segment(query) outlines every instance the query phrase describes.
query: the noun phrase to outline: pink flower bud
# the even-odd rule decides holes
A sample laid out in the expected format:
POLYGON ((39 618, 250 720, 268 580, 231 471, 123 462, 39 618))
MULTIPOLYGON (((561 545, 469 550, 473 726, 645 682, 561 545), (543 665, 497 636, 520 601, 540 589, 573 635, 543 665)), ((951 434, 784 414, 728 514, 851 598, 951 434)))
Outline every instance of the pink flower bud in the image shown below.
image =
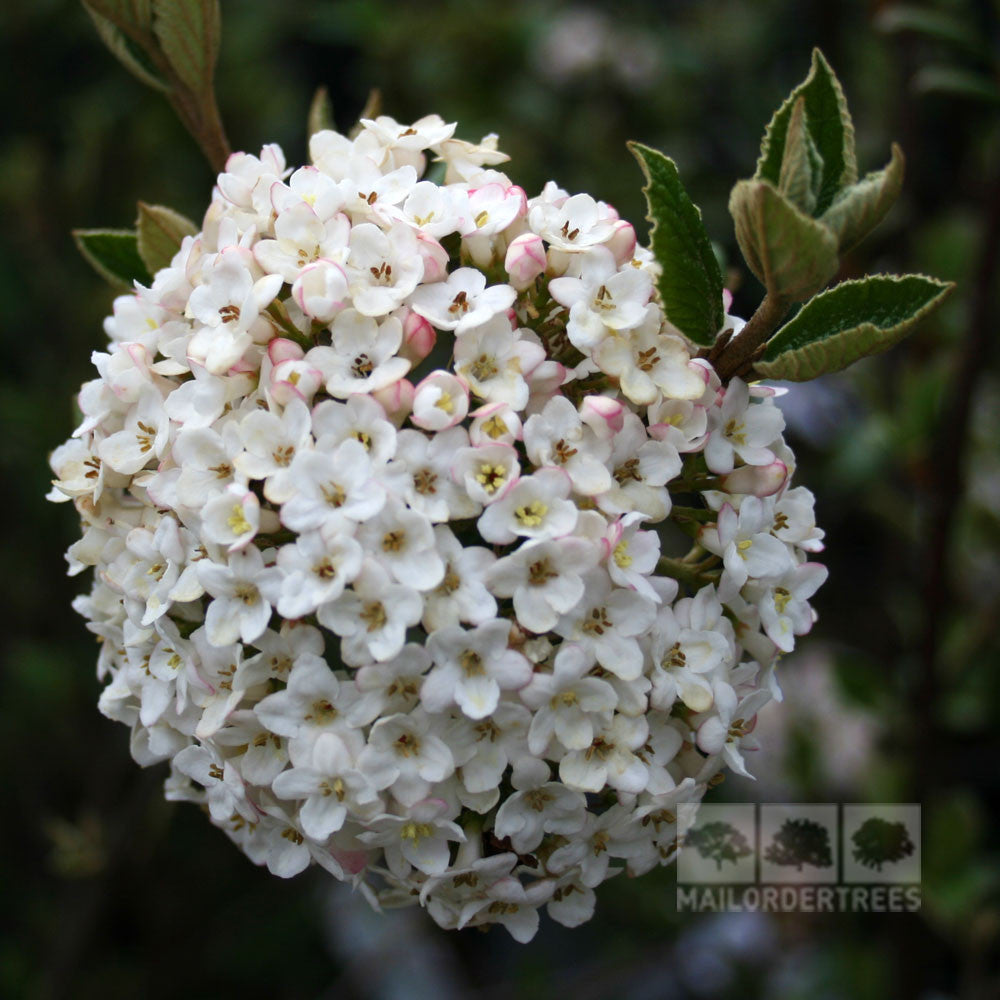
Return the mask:
POLYGON ((412 406, 411 422, 417 426, 427 430, 438 431, 454 426, 462 421, 468 413, 469 399, 468 389, 460 379, 445 371, 435 371, 426 376, 415 388, 412 406))
POLYGON ((398 353, 402 357, 411 362, 414 367, 429 354, 436 344, 436 332, 429 322, 425 318, 410 310, 406 310, 406 314, 403 320, 403 342, 398 353))
POLYGON ((788 469, 784 462, 777 460, 765 466, 755 466, 745 465, 726 475, 720 477, 719 484, 725 491, 734 494, 746 494, 762 497, 770 496, 778 492, 785 484, 788 474, 788 469))
POLYGON ((418 250, 424 265, 424 272, 422 282, 427 283, 442 281, 447 275, 448 253, 440 243, 422 231, 417 231, 418 250))
POLYGON ((625 405, 619 401, 606 396, 597 395, 585 397, 579 409, 581 421, 591 427, 602 440, 606 440, 621 430, 624 422, 625 405))
POLYGON ((402 379, 384 388, 371 393, 372 397, 384 408, 387 417, 395 426, 400 427, 411 411, 415 392, 414 386, 407 379, 402 379))
POLYGON ((632 224, 620 219, 616 224, 612 235, 605 245, 613 253, 616 263, 620 267, 633 258, 637 242, 635 230, 632 224))
POLYGON ((510 278, 511 283, 518 291, 528 287, 536 277, 544 272, 546 267, 546 257, 544 244, 542 238, 536 234, 528 232, 514 239, 509 246, 505 257, 504 266, 510 278))
POLYGON ((268 345, 268 357, 273 365, 277 365, 286 360, 301 360, 305 354, 303 348, 292 340, 285 338, 273 338, 268 345))

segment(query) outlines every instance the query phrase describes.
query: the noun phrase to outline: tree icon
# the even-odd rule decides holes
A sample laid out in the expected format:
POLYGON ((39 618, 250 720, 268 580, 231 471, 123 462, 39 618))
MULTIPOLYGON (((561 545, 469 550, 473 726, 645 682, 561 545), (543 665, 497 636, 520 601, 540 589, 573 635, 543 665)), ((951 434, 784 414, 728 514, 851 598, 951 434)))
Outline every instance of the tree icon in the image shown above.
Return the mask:
POLYGON ((771 843, 765 851, 764 858, 772 864, 783 866, 794 866, 801 872, 805 864, 820 868, 827 868, 833 866, 833 861, 828 830, 823 824, 805 818, 795 819, 785 819, 782 826, 775 834, 771 843))
POLYGON ((694 847, 702 858, 714 860, 719 871, 724 861, 736 864, 740 858, 752 854, 751 849, 745 836, 731 824, 721 821, 714 821, 702 825, 685 834, 684 843, 694 847))
POLYGON ((904 823, 887 821, 878 817, 870 817, 854 833, 851 838, 854 845, 853 854, 854 859, 863 865, 881 872, 883 864, 897 862, 913 854, 915 848, 904 823))

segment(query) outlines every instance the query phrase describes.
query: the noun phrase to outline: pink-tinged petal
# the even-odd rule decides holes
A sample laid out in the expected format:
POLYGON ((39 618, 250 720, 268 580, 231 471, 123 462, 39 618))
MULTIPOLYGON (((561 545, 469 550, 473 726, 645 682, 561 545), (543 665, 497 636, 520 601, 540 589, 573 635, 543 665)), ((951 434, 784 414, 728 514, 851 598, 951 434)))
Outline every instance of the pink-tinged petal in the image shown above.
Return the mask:
POLYGON ((448 275, 447 266, 449 257, 447 252, 438 241, 422 231, 418 231, 416 235, 418 252, 423 263, 423 283, 434 283, 444 280, 448 275))
POLYGON ((521 235, 511 242, 505 257, 504 266, 515 289, 521 290, 528 287, 534 279, 546 270, 546 257, 544 243, 540 236, 529 232, 521 235))
POLYGON ((727 492, 735 494, 751 494, 757 497, 766 497, 774 495, 785 485, 788 477, 788 469, 784 462, 776 460, 766 465, 745 465, 720 478, 719 486, 727 492))
POLYGON ((610 397, 597 395, 585 397, 580 407, 580 417, 581 421, 591 427, 602 439, 606 439, 621 431, 624 421, 624 416, 626 409, 623 403, 610 397))
POLYGON ((620 219, 616 224, 611 238, 604 244, 614 255, 616 264, 620 267, 632 259, 634 255, 637 242, 635 230, 632 224, 620 219))
POLYGON ((370 394, 382 406, 388 419, 397 426, 400 426, 412 410, 415 388, 405 377, 384 388, 370 394))
POLYGON ((407 314, 403 322, 403 342, 399 351, 399 355, 410 361, 414 367, 430 353, 436 342, 436 332, 430 323, 422 316, 411 310, 407 310, 407 314))

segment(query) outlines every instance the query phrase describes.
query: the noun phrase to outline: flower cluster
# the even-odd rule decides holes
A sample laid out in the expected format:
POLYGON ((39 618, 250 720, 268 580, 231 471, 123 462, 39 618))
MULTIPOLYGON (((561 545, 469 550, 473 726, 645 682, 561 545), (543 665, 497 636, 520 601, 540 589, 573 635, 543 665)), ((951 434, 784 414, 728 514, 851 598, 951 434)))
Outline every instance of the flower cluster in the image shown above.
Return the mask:
POLYGON ((326 130, 311 137, 311 165, 290 171, 278 147, 230 157, 197 236, 188 238, 150 286, 118 298, 105 326, 110 346, 92 357, 98 374, 78 395, 83 423, 53 455, 54 500, 74 500, 84 532, 67 554, 72 572, 96 568, 93 590, 75 603, 100 641, 101 711, 131 727, 131 752, 141 765, 170 761, 167 797, 198 802, 252 860, 287 878, 315 862, 383 905, 419 901, 444 928, 500 922, 520 941, 534 935, 540 907, 569 927, 590 918, 596 885, 623 869, 636 875, 675 857, 677 804, 697 801, 727 767, 742 775, 758 708, 779 694, 773 664, 813 622, 809 600, 826 575, 808 556, 822 548, 809 491, 788 486, 793 467, 773 389, 720 379, 666 320, 654 292, 656 264, 609 205, 550 185, 531 199, 504 174, 493 135, 476 145, 453 138, 454 127, 431 115, 406 127, 385 116, 365 121, 354 139, 326 130))

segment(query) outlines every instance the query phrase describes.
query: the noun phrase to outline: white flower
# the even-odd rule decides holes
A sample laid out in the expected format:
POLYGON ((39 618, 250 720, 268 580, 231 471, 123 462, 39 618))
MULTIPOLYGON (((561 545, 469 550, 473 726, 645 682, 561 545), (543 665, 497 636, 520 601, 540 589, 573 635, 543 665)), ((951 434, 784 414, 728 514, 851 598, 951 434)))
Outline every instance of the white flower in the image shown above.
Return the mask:
POLYGON ((515 613, 521 626, 531 632, 542 634, 554 628, 560 616, 570 612, 584 596, 583 574, 595 566, 599 558, 599 550, 592 542, 575 536, 567 537, 525 543, 513 553, 497 561, 487 573, 487 584, 498 597, 512 597, 515 613))
POLYGON ((508 544, 520 536, 537 539, 555 538, 569 534, 575 526, 578 515, 577 507, 568 499, 571 486, 570 478, 557 468, 542 468, 531 476, 521 477, 513 487, 500 499, 486 508, 478 522, 479 533, 488 541, 499 544, 508 544))
POLYGON ((134 474, 164 455, 169 439, 169 420, 164 410, 162 395, 153 385, 142 388, 137 402, 130 412, 123 429, 112 434, 99 444, 99 455, 101 460, 117 472, 124 474, 134 474))
POLYGON ((231 553, 249 545, 259 529, 261 520, 260 503, 255 494, 237 483, 232 483, 227 489, 210 500, 202 512, 204 534, 208 540, 220 545, 227 545, 231 553))
POLYGON ((614 220, 601 217, 599 204, 587 194, 578 194, 566 199, 559 204, 541 203, 531 209, 528 220, 530 228, 541 235, 551 246, 563 251, 576 252, 590 248, 605 241, 613 234, 614 220))
POLYGON ((302 533, 293 545, 285 545, 279 550, 275 566, 264 571, 258 578, 260 586, 281 617, 292 619, 302 618, 319 607, 340 597, 346 585, 356 578, 362 565, 363 551, 358 542, 348 534, 328 531, 329 539, 321 529, 302 533))
POLYGON ((356 768, 356 757, 361 748, 354 745, 360 739, 354 734, 321 733, 313 744, 310 765, 292 768, 282 772, 272 782, 273 792, 281 799, 304 800, 299 812, 303 832, 308 836, 322 841, 341 828, 349 815, 366 819, 378 811, 379 797, 367 780, 356 768), (345 739, 351 735, 355 735, 350 745, 345 739))
POLYGON ((360 838, 364 843, 380 845, 384 848, 390 871, 398 877, 404 877, 409 873, 411 864, 426 875, 441 874, 447 868, 450 854, 449 841, 464 841, 465 835, 458 825, 445 817, 447 806, 442 800, 428 800, 412 804, 406 817, 384 815, 374 819, 368 832, 361 834, 360 838))
POLYGON ((229 156, 198 234, 184 238, 170 265, 116 301, 94 377, 79 390, 80 427, 52 455, 52 500, 72 500, 82 531, 66 555, 71 574, 94 568, 92 589, 73 603, 98 639, 99 711, 131 728, 130 751, 141 766, 170 761, 166 797, 197 803, 252 861, 288 878, 315 863, 377 905, 422 904, 442 928, 503 924, 518 942, 535 935, 541 907, 566 927, 590 919, 595 887, 621 871, 637 876, 677 856, 677 804, 698 802, 726 767, 743 775, 757 709, 779 693, 773 664, 816 619, 810 601, 826 571, 807 559, 823 545, 808 489, 790 486, 796 465, 771 388, 720 378, 667 321, 653 291, 660 266, 612 206, 549 184, 532 199, 502 171, 496 135, 475 144, 454 138, 454 126, 431 114, 408 126, 387 116, 363 120, 351 137, 326 129, 310 137, 312 166, 289 170, 279 147, 229 156))
POLYGON ((768 446, 779 436, 784 425, 783 414, 775 405, 762 402, 750 405, 748 386, 741 379, 734 378, 727 389, 721 407, 710 412, 710 434, 704 450, 706 463, 712 472, 727 473, 733 471, 735 455, 750 465, 766 465, 774 461, 775 456, 768 446))
POLYGON ((451 477, 451 467, 455 454, 469 441, 465 428, 455 427, 438 433, 429 438, 416 430, 402 430, 397 437, 396 460, 386 472, 384 479, 386 486, 398 497, 404 500, 410 508, 433 522, 444 522, 452 519, 475 516, 480 508, 451 477))
POLYGON ((531 416, 524 425, 524 441, 528 455, 536 465, 561 467, 569 477, 575 491, 587 496, 594 496, 606 492, 612 485, 611 476, 604 463, 611 451, 610 443, 598 437, 593 430, 582 422, 579 414, 571 402, 564 397, 555 397, 549 401, 541 411, 531 416))
POLYGON ((544 351, 537 344, 519 337, 505 316, 498 316, 466 331, 456 339, 454 352, 456 373, 468 384, 472 392, 484 400, 509 404, 514 410, 522 410, 527 403, 529 392, 524 376, 532 371, 544 358, 544 351))
POLYGON ((385 569, 373 560, 366 560, 350 589, 334 602, 322 604, 317 613, 320 623, 342 637, 341 654, 347 664, 358 666, 371 660, 384 661, 397 655, 405 642, 406 629, 421 618, 422 602, 419 594, 411 588, 393 583, 385 569))
POLYGON ((421 690, 421 702, 430 712, 441 712, 454 702, 471 719, 481 719, 491 714, 497 707, 501 690, 515 690, 527 684, 531 677, 531 664, 521 654, 508 648, 509 627, 502 619, 488 622, 469 631, 453 626, 433 632, 428 639, 428 650, 436 664, 424 681, 421 690))
POLYGON ((245 417, 239 424, 239 434, 245 450, 236 456, 234 463, 237 470, 248 479, 265 480, 263 490, 266 497, 273 503, 283 503, 295 493, 294 481, 289 470, 296 455, 311 444, 309 410, 301 400, 293 399, 285 407, 281 415, 262 410, 256 410, 245 417))
POLYGON ((410 227, 400 224, 395 225, 386 233, 373 224, 365 223, 354 227, 350 236, 350 254, 347 261, 347 269, 354 308, 361 314, 368 317, 382 317, 398 307, 415 289, 423 274, 423 268, 417 247, 417 239, 410 227))
POLYGON ((427 714, 417 709, 408 714, 396 714, 382 718, 372 726, 367 745, 358 758, 359 768, 378 790, 389 789, 401 803, 412 805, 424 798, 434 782, 439 782, 453 773, 454 765, 451 752, 443 740, 431 731, 430 720, 427 714))
POLYGON ((648 735, 648 726, 644 717, 635 718, 616 713, 595 737, 586 749, 571 751, 562 758, 559 768, 560 779, 569 787, 588 792, 598 791, 607 785, 621 792, 636 794, 644 789, 648 780, 647 767, 635 752, 643 745, 648 735))
POLYGON ((312 746, 318 736, 326 732, 336 732, 345 726, 342 709, 337 706, 340 701, 341 684, 324 659, 308 652, 298 658, 288 675, 286 688, 261 699, 256 705, 254 711, 263 724, 271 731, 290 738, 307 738, 312 746))
POLYGON ((275 239, 260 240, 253 249, 257 263, 266 271, 281 277, 285 283, 294 283, 301 275, 304 268, 322 259, 335 263, 344 257, 350 226, 348 218, 340 213, 322 220, 310 203, 296 200, 278 213, 274 223, 275 239))
POLYGON ((653 286, 650 277, 640 270, 629 267, 619 271, 610 250, 600 247, 581 257, 579 277, 564 276, 553 279, 549 284, 550 293, 555 300, 569 309, 567 333, 571 343, 586 354, 593 351, 614 331, 630 330, 644 321, 653 286))
POLYGON ((592 650, 603 668, 624 680, 633 680, 642 674, 643 654, 635 637, 644 634, 655 618, 655 606, 652 601, 633 591, 621 589, 613 589, 606 575, 598 571, 591 571, 584 577, 585 591, 580 603, 571 611, 561 617, 555 627, 557 633, 592 650))
POLYGON ((354 439, 348 438, 334 447, 298 452, 283 483, 295 492, 281 507, 281 522, 295 531, 307 531, 325 527, 328 531, 351 530, 352 525, 378 513, 385 504, 385 488, 373 478, 370 459, 364 445, 354 439))
POLYGON ((698 537, 705 548, 723 557, 725 569, 725 585, 722 590, 728 593, 730 589, 737 591, 752 577, 756 579, 780 576, 793 565, 787 545, 769 533, 773 522, 769 508, 758 497, 748 496, 743 500, 738 514, 728 503, 719 511, 717 526, 703 529, 698 537))
POLYGON ((410 362, 397 355, 402 339, 402 325, 396 317, 389 317, 380 324, 374 319, 353 309, 346 309, 337 315, 332 325, 332 347, 315 347, 305 355, 305 360, 320 371, 326 381, 326 389, 333 397, 344 398, 356 393, 372 392, 390 385, 406 374, 410 367, 410 362))
POLYGON ((414 292, 410 299, 410 307, 440 330, 452 330, 457 335, 487 322, 498 314, 505 313, 516 299, 516 291, 508 285, 496 285, 486 288, 486 276, 474 268, 459 268, 450 274, 446 281, 422 286, 414 292))
POLYGON ((251 643, 263 633, 270 619, 271 607, 258 588, 257 582, 265 564, 259 550, 252 546, 230 554, 227 565, 218 564, 206 559, 198 562, 198 577, 203 587, 214 599, 209 606, 206 614, 205 625, 209 641, 216 646, 228 645, 240 638, 246 643, 251 643))
POLYGON ((509 837, 514 850, 521 854, 534 850, 541 842, 545 833, 568 835, 576 834, 584 826, 586 811, 586 800, 582 794, 558 782, 548 781, 549 769, 543 762, 535 761, 514 772, 512 782, 517 791, 505 800, 496 816, 494 827, 497 837, 509 837))
POLYGON ((602 371, 619 378, 622 391, 629 400, 640 405, 653 403, 659 394, 677 400, 692 400, 700 398, 704 391, 704 381, 695 369, 690 366, 690 356, 682 339, 674 334, 661 332, 656 307, 650 309, 648 319, 631 331, 609 337, 601 342, 594 352, 595 362, 602 371))
POLYGON ((589 674, 595 664, 593 653, 574 643, 566 643, 560 647, 554 659, 551 673, 535 672, 529 685, 519 692, 519 696, 534 712, 528 739, 529 751, 538 756, 543 755, 553 736, 567 750, 582 750, 592 745, 596 725, 599 729, 609 720, 618 700, 614 689, 608 682, 589 674))
POLYGON ((445 562, 443 579, 435 588, 424 593, 424 606, 422 624, 428 633, 463 621, 475 625, 488 621, 496 614, 496 601, 485 585, 485 576, 497 559, 488 549, 476 546, 463 546, 449 529, 442 525, 435 528, 436 548, 445 562))
POLYGON ((222 374, 236 364, 257 336, 264 336, 268 322, 261 317, 261 312, 275 298, 283 283, 280 275, 271 273, 255 279, 242 252, 236 250, 220 254, 217 263, 206 276, 205 282, 192 291, 187 310, 198 325, 187 347, 188 358, 204 366, 211 374, 222 374))
POLYGON ((767 587, 759 603, 761 623, 766 633, 783 652, 791 652, 794 647, 794 636, 806 634, 811 628, 813 621, 813 611, 807 603, 829 575, 826 567, 816 563, 805 563, 789 570, 767 587))
POLYGON ((428 519, 414 510, 408 510, 394 498, 390 498, 381 512, 367 520, 360 528, 358 537, 365 548, 400 584, 421 591, 435 588, 444 576, 444 564, 436 550, 433 529, 428 519))

